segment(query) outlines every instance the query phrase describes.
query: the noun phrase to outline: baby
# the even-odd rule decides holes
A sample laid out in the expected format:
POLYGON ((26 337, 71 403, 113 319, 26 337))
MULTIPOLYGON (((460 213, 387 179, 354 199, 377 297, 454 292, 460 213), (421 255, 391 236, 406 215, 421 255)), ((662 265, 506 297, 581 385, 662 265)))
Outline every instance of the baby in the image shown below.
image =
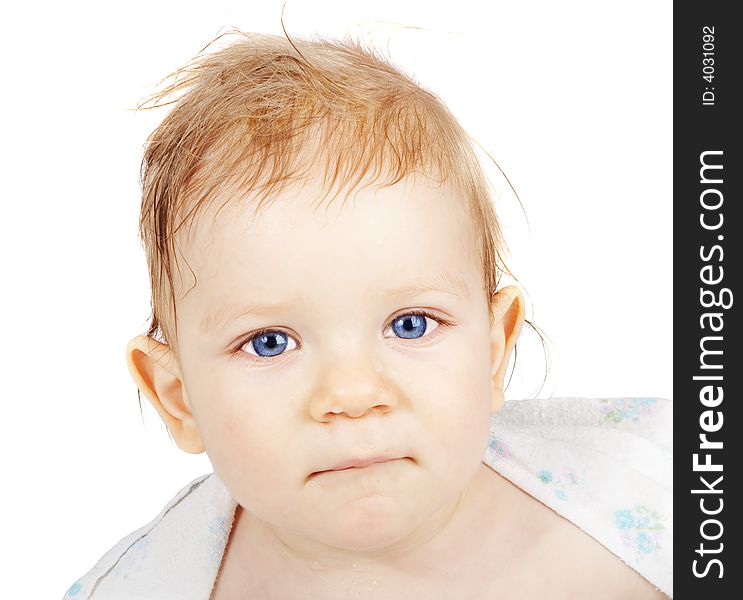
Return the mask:
MULTIPOLYGON (((128 343, 127 363, 138 388, 159 412, 176 444, 187 453, 207 453, 215 471, 187 485, 151 523, 122 540, 68 590, 66 598, 290 599, 409 598, 411 592, 427 599, 560 598, 662 598, 669 588, 666 570, 636 566, 619 542, 622 528, 605 535, 586 494, 571 510, 559 508, 555 474, 532 473, 530 464, 513 460, 519 447, 543 461, 560 452, 540 445, 549 416, 578 405, 617 436, 623 429, 604 417, 617 407, 597 401, 549 401, 503 410, 505 372, 524 321, 524 297, 514 284, 498 289, 504 244, 485 179, 466 133, 440 101, 377 55, 354 42, 306 41, 237 33, 236 41, 192 61, 151 104, 179 95, 175 106, 149 138, 143 162, 141 230, 151 277, 153 312, 149 331, 128 343), (529 415, 538 415, 539 434, 528 438, 529 415), (494 434, 496 411, 505 414, 502 433, 494 434)), ((637 509, 653 490, 634 486, 617 473, 611 485, 635 492, 629 516, 639 523, 637 509)), ((583 465, 560 476, 563 497, 578 489, 583 465)))

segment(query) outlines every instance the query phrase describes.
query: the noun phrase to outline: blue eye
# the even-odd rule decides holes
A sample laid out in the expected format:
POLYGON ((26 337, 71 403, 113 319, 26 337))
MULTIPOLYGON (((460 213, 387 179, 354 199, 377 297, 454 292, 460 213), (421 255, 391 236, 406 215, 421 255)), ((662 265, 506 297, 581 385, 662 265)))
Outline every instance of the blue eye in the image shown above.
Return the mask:
POLYGON ((292 337, 280 331, 274 330, 267 330, 256 334, 245 343, 243 347, 247 353, 263 357, 271 357, 276 356, 282 353, 286 350, 290 350, 296 348, 296 343, 292 337), (250 352, 251 348, 254 352, 250 352))
POLYGON ((438 325, 437 320, 429 317, 423 313, 409 313, 400 316, 394 319, 391 324, 392 331, 399 337, 405 339, 413 339, 422 337, 427 331, 435 329, 438 325), (426 321, 431 321, 434 325, 433 329, 430 329, 426 321))
MULTIPOLYGON (((287 350, 292 350, 297 347, 297 343, 292 336, 282 331, 273 329, 266 329, 257 332, 239 346, 237 350, 242 350, 249 354, 263 358, 271 358, 282 354, 287 350)), ((404 339, 413 339, 420 338, 431 331, 435 330, 441 324, 448 325, 452 324, 445 319, 422 312, 411 312, 396 317, 390 324, 386 330, 392 330, 394 336, 404 339)))

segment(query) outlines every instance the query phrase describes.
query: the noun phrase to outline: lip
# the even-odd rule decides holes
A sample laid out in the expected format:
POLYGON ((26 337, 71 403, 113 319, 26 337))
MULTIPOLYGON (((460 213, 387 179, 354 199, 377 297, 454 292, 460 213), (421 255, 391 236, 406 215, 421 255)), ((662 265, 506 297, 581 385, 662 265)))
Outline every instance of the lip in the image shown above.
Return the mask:
POLYGON ((354 468, 363 468, 373 464, 387 462, 399 459, 406 458, 401 456, 382 455, 363 459, 351 459, 342 462, 329 469, 312 473, 311 477, 324 473, 335 471, 346 470, 354 468))
POLYGON ((333 471, 337 470, 343 470, 349 468, 358 468, 381 462, 385 462, 393 459, 396 457, 385 455, 366 458, 368 459, 352 459, 338 464, 330 469, 328 469, 333 471))

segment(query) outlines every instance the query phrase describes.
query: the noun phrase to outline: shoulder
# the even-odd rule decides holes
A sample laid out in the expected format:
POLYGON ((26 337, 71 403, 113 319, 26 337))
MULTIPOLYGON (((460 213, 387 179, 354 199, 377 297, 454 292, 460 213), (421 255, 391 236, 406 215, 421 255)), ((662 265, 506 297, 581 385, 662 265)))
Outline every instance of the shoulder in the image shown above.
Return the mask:
POLYGON ((484 462, 514 484, 570 522, 668 595, 672 594, 672 401, 660 398, 553 398, 544 400, 523 400, 507 402, 501 410, 492 415, 490 440, 484 462))
MULTIPOLYGON (((200 580, 212 576, 209 567, 213 562, 215 574, 227 539, 235 504, 214 473, 198 477, 180 490, 164 507, 152 521, 124 537, 102 556, 92 569, 72 584, 64 596, 64 600, 112 600, 120 598, 153 598, 166 590, 175 592, 171 596, 184 599, 205 597, 203 593, 199 596, 192 596, 193 591, 199 587, 200 580), (166 563, 169 569, 162 569, 166 563)), ((203 586, 211 587, 213 576, 211 581, 204 581, 203 586)))

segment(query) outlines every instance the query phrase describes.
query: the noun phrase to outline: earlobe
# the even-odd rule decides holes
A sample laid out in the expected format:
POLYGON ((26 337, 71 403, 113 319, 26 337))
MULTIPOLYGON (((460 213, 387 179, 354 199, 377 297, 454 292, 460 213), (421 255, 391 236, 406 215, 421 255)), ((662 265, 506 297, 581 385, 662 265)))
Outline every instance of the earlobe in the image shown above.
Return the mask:
POLYGON ((518 287, 514 285, 510 285, 496 292, 492 302, 491 343, 492 373, 492 396, 491 411, 497 411, 504 402, 504 385, 505 375, 511 353, 521 332, 525 317, 525 306, 523 296, 518 287))
POLYGON ((171 348, 147 336, 138 335, 127 344, 126 359, 130 374, 138 388, 148 399, 165 423, 171 435, 181 449, 187 452, 197 454, 205 450, 186 395, 177 358, 171 348))

